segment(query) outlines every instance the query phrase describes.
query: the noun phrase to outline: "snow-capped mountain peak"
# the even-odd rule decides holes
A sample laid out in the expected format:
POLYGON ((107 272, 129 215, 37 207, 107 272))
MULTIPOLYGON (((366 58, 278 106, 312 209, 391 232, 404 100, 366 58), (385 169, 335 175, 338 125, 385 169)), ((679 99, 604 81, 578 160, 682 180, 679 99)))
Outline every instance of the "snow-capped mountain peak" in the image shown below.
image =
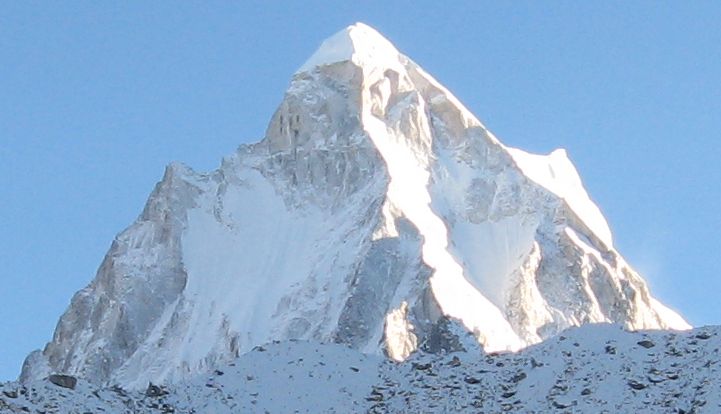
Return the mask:
POLYGON ((563 151, 537 156, 504 146, 444 87, 369 26, 358 23, 329 38, 295 75, 261 142, 242 146, 211 173, 198 173, 179 164, 170 165, 137 221, 117 236, 91 285, 76 294, 47 347, 28 356, 21 378, 28 380, 59 372, 132 387, 186 378, 272 340, 297 339, 341 342, 359 350, 403 360, 419 349, 430 351, 467 349, 475 343, 490 351, 518 349, 543 340, 568 327, 591 322, 615 322, 630 328, 688 328, 682 318, 653 299, 643 280, 614 249, 607 223, 584 189, 577 172, 563 151))
POLYGON ((341 62, 350 61, 359 66, 383 66, 390 68, 398 65, 400 54, 393 44, 374 29, 363 23, 358 22, 338 32, 324 41, 314 54, 298 69, 297 73, 310 71, 317 67, 341 62))

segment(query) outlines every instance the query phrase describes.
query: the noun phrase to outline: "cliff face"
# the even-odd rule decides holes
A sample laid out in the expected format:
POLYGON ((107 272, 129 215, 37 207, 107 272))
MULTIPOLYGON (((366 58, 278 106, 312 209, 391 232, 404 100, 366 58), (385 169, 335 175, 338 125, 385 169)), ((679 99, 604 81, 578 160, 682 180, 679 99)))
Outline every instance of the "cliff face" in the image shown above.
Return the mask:
POLYGON ((382 353, 400 361, 419 348, 431 350, 468 348, 467 334, 488 350, 515 350, 543 340, 567 327, 593 322, 616 322, 632 329, 688 328, 683 319, 654 300, 643 280, 616 251, 605 219, 586 193, 575 169, 562 149, 542 157, 504 146, 448 91, 370 27, 358 23, 329 38, 294 76, 284 99, 271 120, 264 139, 225 158, 218 170, 203 175, 177 163, 169 166, 137 221, 115 239, 93 282, 75 295, 47 347, 28 356, 21 379, 29 381, 56 371, 81 376, 92 382, 144 387, 150 381, 172 381, 200 372, 271 340, 306 339, 341 342, 367 353, 382 353))

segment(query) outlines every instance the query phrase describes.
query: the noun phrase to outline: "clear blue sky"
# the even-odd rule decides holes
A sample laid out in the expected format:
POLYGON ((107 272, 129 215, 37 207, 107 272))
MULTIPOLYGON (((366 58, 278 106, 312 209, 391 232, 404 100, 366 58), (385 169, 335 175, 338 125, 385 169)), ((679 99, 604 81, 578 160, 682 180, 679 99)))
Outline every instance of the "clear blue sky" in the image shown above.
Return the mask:
POLYGON ((267 4, 272 2, 5 2, 0 12, 0 317, 0 379, 14 378, 26 353, 45 344, 74 292, 90 282, 114 236, 136 218, 165 165, 176 159, 202 171, 212 169, 241 143, 259 140, 293 73, 325 37, 358 20, 374 26, 457 95, 505 143, 538 153, 564 146, 579 169, 589 191, 609 219, 619 251, 649 279, 654 294, 696 324, 721 324, 721 278, 718 274, 721 191, 721 135, 721 2, 681 2, 495 2, 364 2, 360 5, 308 1, 267 4))

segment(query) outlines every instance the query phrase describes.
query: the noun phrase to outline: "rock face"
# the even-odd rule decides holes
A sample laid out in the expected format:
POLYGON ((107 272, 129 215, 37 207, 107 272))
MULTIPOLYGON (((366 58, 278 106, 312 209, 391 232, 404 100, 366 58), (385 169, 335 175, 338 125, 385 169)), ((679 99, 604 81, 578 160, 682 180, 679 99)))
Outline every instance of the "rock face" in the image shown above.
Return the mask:
POLYGON ((356 23, 328 39, 298 71, 260 143, 242 146, 214 171, 201 174, 177 163, 169 166, 137 221, 116 237, 93 282, 74 296, 49 345, 27 358, 21 380, 32 380, 55 371, 80 376, 96 383, 110 383, 139 388, 186 377, 272 340, 294 338, 341 342, 367 353, 384 353, 399 361, 417 349, 461 348, 470 336, 488 351, 517 349, 541 341, 567 327, 592 322, 616 322, 631 329, 688 328, 683 319, 653 299, 643 279, 616 252, 605 219, 586 193, 573 166, 562 149, 542 157, 504 146, 447 90, 370 27, 356 23))

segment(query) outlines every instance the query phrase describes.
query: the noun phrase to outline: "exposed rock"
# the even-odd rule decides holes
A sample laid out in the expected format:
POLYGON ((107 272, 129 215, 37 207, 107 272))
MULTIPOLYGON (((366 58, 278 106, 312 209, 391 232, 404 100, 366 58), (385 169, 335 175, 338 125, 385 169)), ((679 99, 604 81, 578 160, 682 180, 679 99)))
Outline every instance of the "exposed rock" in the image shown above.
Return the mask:
POLYGON ((461 360, 457 357, 459 356, 453 356, 452 360, 447 364, 453 367, 457 367, 461 365, 461 360))
POLYGON ((77 379, 73 376, 58 374, 53 374, 48 377, 49 381, 54 384, 61 387, 71 389, 75 389, 77 383, 77 379))
POLYGON ((637 342, 637 344, 645 348, 651 348, 655 346, 655 343, 649 340, 644 340, 637 342))
POLYGON ((427 370, 431 368, 432 367, 432 363, 430 362, 426 363, 413 363, 412 365, 414 369, 419 370, 427 370))
POLYGON ((629 386, 630 387, 635 390, 641 390, 646 388, 648 386, 635 380, 631 380, 627 382, 629 386))
POLYGON ((6 396, 6 397, 14 399, 18 397, 18 392, 15 390, 3 390, 2 394, 6 396))
POLYGON ((526 378, 527 378, 527 374, 524 372, 520 372, 512 377, 511 380, 512 382, 517 383, 521 381, 526 378))
POLYGON ((552 403, 553 407, 559 409, 563 409, 571 407, 575 405, 576 405, 576 401, 562 402, 564 401, 554 400, 552 403))
POLYGON ((145 392, 145 395, 149 397, 158 397, 169 394, 166 388, 162 386, 156 385, 150 382, 145 392))

